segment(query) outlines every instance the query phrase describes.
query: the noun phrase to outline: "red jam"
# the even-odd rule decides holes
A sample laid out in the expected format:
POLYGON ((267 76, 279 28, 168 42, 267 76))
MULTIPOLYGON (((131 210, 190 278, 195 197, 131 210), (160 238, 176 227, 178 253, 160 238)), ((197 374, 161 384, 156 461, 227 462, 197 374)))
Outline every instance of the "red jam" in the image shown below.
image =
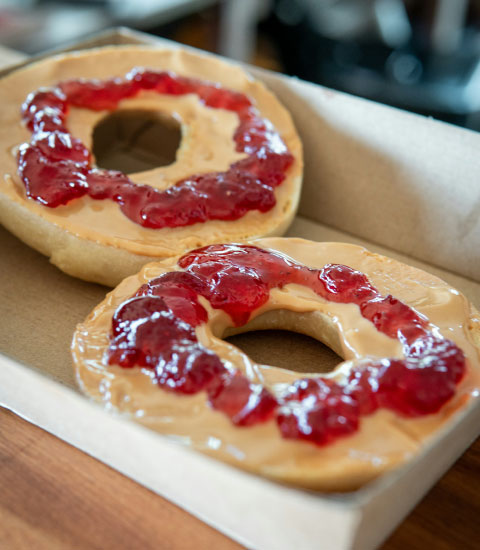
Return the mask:
POLYGON ((244 94, 222 88, 217 85, 169 73, 135 69, 123 79, 118 78, 102 81, 75 80, 63 82, 54 88, 40 90, 29 95, 22 107, 23 118, 32 133, 31 141, 21 146, 18 155, 18 171, 26 189, 27 196, 46 206, 54 208, 86 195, 96 200, 110 199, 118 204, 122 212, 133 222, 148 228, 180 227, 211 220, 237 220, 251 210, 267 212, 276 204, 274 188, 282 183, 294 159, 269 121, 260 117, 256 109, 244 94), (116 110, 120 101, 134 96, 145 90, 171 95, 196 94, 206 107, 231 110, 238 115, 239 123, 234 135, 236 151, 248 154, 246 158, 232 164, 226 172, 194 174, 163 191, 144 185, 135 185, 124 173, 92 167, 90 153, 82 143, 67 131, 66 122, 70 106, 95 110, 116 110))
POLYGON ((237 425, 247 426, 275 418, 283 437, 310 441, 323 446, 358 429, 360 418, 384 407, 409 418, 437 412, 454 394, 456 386, 466 372, 464 353, 453 342, 434 335, 428 328, 428 320, 390 295, 382 296, 370 283, 365 275, 344 265, 330 264, 319 270, 300 265, 277 253, 248 245, 211 245, 191 252, 179 259, 179 265, 184 271, 167 273, 143 285, 135 296, 120 306, 114 316, 107 362, 127 368, 137 366, 153 369, 157 383, 166 389, 184 393, 194 393, 205 390, 211 407, 224 413, 237 425), (194 327, 207 321, 207 313, 197 299, 202 295, 214 308, 223 310, 231 316, 233 325, 240 326, 248 322, 251 313, 268 301, 270 290, 291 283, 304 285, 329 302, 357 304, 362 316, 373 323, 377 330, 392 338, 397 338, 403 345, 405 359, 364 359, 352 369, 347 378, 340 382, 323 377, 300 379, 287 388, 283 395, 276 398, 262 386, 250 383, 242 373, 229 371, 215 354, 200 345, 195 335, 194 327))

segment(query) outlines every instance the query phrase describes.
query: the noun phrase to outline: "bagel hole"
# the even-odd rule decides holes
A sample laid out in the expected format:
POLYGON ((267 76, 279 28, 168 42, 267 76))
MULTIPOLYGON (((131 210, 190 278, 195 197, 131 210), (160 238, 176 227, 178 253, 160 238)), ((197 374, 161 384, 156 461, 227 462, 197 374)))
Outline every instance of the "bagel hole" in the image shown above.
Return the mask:
POLYGON ((174 117, 161 112, 138 109, 125 109, 112 112, 98 122, 93 131, 92 151, 95 158, 97 167, 112 170, 117 170, 127 174, 141 172, 171 164, 176 161, 176 156, 181 140, 181 125, 174 117))
POLYGON ((283 330, 259 330, 231 336, 225 339, 233 345, 239 348, 253 360, 258 363, 301 373, 327 373, 332 371, 343 359, 327 346, 312 337, 297 333, 283 330))

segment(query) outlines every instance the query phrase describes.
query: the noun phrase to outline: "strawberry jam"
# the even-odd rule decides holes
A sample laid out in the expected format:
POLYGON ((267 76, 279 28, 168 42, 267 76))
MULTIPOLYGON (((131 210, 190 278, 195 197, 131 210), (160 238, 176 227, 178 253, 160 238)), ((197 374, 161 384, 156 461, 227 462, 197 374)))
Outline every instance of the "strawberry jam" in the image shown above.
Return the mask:
POLYGON ((319 270, 301 265, 275 252, 251 246, 230 244, 210 246, 187 253, 178 262, 183 271, 165 273, 143 285, 132 298, 118 308, 113 318, 108 363, 126 368, 139 366, 153 370, 155 379, 164 389, 190 394, 205 390, 210 406, 228 416, 237 426, 249 426, 274 418, 283 437, 324 445, 358 430, 361 418, 383 407, 409 418, 437 412, 454 394, 456 386, 465 374, 464 353, 451 341, 430 332, 427 319, 390 295, 384 297, 373 287, 364 274, 344 265, 329 264, 319 270), (202 295, 213 308, 225 311, 231 317, 233 326, 241 326, 248 322, 252 313, 267 302, 271 290, 293 283, 305 285, 326 301, 356 304, 364 318, 372 322, 378 331, 402 342, 404 359, 361 359, 341 381, 323 377, 299 379, 276 397, 259 384, 253 384, 240 372, 228 370, 218 357, 198 342, 193 328, 209 320, 207 312, 197 299, 202 295))
POLYGON ((96 200, 108 199, 117 203, 124 215, 137 224, 149 228, 180 227, 213 220, 237 220, 253 209, 266 213, 276 204, 274 189, 283 182, 293 157, 269 121, 262 118, 247 96, 211 83, 179 76, 172 73, 134 69, 124 79, 118 78, 103 81, 75 80, 62 82, 52 89, 42 89, 29 95, 22 107, 23 120, 32 132, 31 140, 20 147, 18 155, 18 172, 25 186, 27 196, 46 206, 54 208, 86 195, 96 200), (195 94, 204 105, 213 109, 226 109, 237 114, 239 121, 234 137, 236 151, 248 156, 232 164, 227 171, 191 175, 162 192, 146 185, 135 185, 124 173, 94 168, 88 149, 65 128, 70 106, 94 110, 115 110, 121 101, 135 96, 145 90, 171 95, 195 94))

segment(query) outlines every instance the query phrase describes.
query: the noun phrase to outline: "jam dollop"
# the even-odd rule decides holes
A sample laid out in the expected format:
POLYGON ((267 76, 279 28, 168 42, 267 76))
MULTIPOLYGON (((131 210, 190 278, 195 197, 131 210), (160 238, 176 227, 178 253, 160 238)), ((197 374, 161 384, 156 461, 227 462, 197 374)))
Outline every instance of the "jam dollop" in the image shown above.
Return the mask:
POLYGON ((131 221, 148 228, 180 227, 212 220, 237 220, 253 209, 266 213, 276 205, 274 189, 284 181, 287 171, 294 159, 270 122, 262 117, 247 96, 212 83, 164 72, 135 68, 123 78, 104 80, 72 80, 59 83, 56 87, 39 90, 29 95, 22 107, 23 120, 32 132, 31 141, 20 146, 17 159, 19 175, 25 186, 27 196, 46 206, 54 208, 86 195, 96 200, 113 200, 131 221), (204 105, 213 109, 226 109, 237 114, 239 122, 233 137, 236 151, 247 154, 245 158, 232 164, 227 171, 190 175, 162 192, 147 185, 137 185, 121 172, 94 168, 90 153, 83 143, 68 132, 66 123, 70 106, 94 110, 116 110, 120 101, 133 97, 146 90, 161 94, 176 95, 195 94, 204 105))
POLYGON ((464 353, 454 342, 432 333, 426 318, 392 296, 382 296, 364 274, 345 265, 329 264, 318 270, 299 264, 277 252, 248 245, 211 245, 193 251, 180 258, 178 265, 183 270, 166 273, 141 286, 136 295, 118 307, 113 317, 111 339, 107 354, 107 363, 127 368, 138 366, 153 370, 155 379, 162 388, 182 393, 206 392, 210 406, 228 416, 238 426, 249 426, 274 418, 283 437, 324 445, 358 430, 361 418, 383 407, 406 417, 416 417, 437 412, 452 396, 466 369, 464 353), (240 372, 227 368, 216 355, 198 342, 193 328, 209 320, 207 312, 198 299, 201 295, 213 308, 223 310, 231 317, 233 326, 241 326, 247 323, 252 313, 268 301, 270 290, 294 283, 306 286, 326 301, 356 304, 364 318, 373 323, 377 330, 402 342, 404 359, 366 357, 358 361, 342 379, 319 376, 297 380, 276 396, 260 384, 253 384, 240 372))

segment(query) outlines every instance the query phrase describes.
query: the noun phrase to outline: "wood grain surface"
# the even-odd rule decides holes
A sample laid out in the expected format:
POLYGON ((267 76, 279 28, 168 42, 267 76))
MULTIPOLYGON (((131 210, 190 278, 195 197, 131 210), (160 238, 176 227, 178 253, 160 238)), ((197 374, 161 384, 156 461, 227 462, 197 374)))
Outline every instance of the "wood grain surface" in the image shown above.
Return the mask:
MULTIPOLYGON (((217 549, 234 550, 242 547, 181 509, 93 458, 4 409, 0 408, 0 549, 5 550, 22 550, 145 549, 198 550, 217 549)), ((441 480, 383 545, 381 550, 466 550, 479 548, 480 534, 480 438, 441 480)), ((336 550, 320 545, 323 550, 336 550)))

